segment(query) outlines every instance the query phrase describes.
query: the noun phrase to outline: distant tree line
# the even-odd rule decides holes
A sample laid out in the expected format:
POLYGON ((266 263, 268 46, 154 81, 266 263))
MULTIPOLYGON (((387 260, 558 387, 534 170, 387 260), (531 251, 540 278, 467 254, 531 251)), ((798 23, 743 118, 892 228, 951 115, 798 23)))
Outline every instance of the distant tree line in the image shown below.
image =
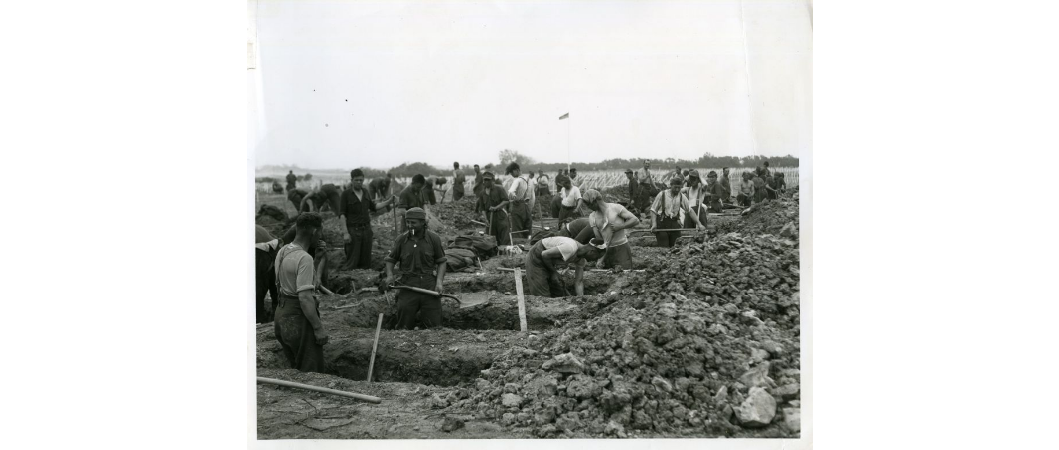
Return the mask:
MULTIPOLYGON (((717 156, 707 153, 695 160, 668 158, 646 158, 655 170, 669 170, 679 166, 683 168, 703 167, 716 168, 724 167, 737 168, 755 168, 767 160, 772 167, 799 167, 799 159, 791 155, 772 157, 757 155, 743 157, 729 156, 717 156)), ((481 165, 483 171, 492 170, 501 172, 509 163, 514 161, 519 163, 524 172, 533 171, 551 173, 567 168, 567 163, 540 163, 533 158, 516 150, 504 149, 499 154, 500 164, 495 166, 490 163, 481 165)), ((383 177, 389 172, 398 178, 407 178, 419 174, 426 176, 451 176, 451 167, 438 168, 422 162, 413 162, 401 164, 388 170, 369 168, 361 168, 367 180, 383 177)), ((624 159, 616 158, 593 163, 573 162, 569 165, 582 172, 622 170, 629 169, 638 170, 642 167, 644 159, 624 159)), ((312 174, 298 175, 298 182, 311 180, 312 174)), ((266 168, 277 168, 298 170, 297 166, 266 166, 266 168)), ((465 162, 460 167, 469 171, 476 162, 465 162)), ((270 182, 275 181, 270 177, 258 177, 256 182, 270 182)), ((285 179, 274 179, 284 184, 285 179)))

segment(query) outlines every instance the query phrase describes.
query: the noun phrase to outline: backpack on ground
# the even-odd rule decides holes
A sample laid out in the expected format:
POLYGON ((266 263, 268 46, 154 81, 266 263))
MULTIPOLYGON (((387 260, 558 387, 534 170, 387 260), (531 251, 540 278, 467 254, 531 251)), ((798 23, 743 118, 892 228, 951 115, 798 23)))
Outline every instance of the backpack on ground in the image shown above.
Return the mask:
POLYGON ((445 250, 446 259, 449 273, 469 267, 475 268, 477 255, 472 249, 458 248, 450 248, 445 250))
POLYGON ((448 244, 448 248, 460 248, 474 251, 477 257, 483 260, 496 255, 498 250, 495 236, 484 236, 472 234, 465 234, 458 236, 448 244))

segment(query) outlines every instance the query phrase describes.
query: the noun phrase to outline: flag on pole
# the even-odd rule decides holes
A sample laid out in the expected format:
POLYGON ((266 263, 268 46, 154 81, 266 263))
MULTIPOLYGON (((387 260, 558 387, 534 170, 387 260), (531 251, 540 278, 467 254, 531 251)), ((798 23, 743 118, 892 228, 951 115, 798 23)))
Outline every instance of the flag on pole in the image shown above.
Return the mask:
POLYGON ((569 117, 569 113, 567 113, 559 117, 559 120, 561 120, 565 119, 569 117))

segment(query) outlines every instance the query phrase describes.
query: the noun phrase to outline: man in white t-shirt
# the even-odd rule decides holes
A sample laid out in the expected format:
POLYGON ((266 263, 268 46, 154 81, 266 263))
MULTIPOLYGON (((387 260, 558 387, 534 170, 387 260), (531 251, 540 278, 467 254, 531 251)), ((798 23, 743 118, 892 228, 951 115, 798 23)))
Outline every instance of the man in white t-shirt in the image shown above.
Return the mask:
POLYGON ((591 212, 589 216, 589 223, 596 237, 604 242, 606 249, 606 253, 602 261, 602 268, 611 268, 617 266, 629 270, 633 269, 631 246, 627 238, 625 230, 636 227, 639 223, 639 219, 620 204, 605 202, 601 193, 594 189, 589 189, 583 194, 582 201, 591 212))
POLYGON ((575 293, 579 296, 583 296, 583 276, 585 267, 588 262, 595 261, 605 254, 605 246, 601 240, 594 239, 587 245, 583 245, 571 238, 558 236, 553 236, 539 241, 527 252, 525 261, 526 273, 525 294, 548 297, 561 297, 569 294, 555 266, 563 263, 575 266, 575 293))
POLYGON ((529 206, 529 201, 531 193, 528 178, 521 173, 521 169, 518 163, 512 162, 506 168, 505 173, 513 177, 510 185, 507 189, 509 202, 508 207, 511 226, 510 233, 523 237, 529 237, 532 233, 532 225, 529 206))
POLYGON ((561 186, 559 194, 561 199, 560 204, 560 208, 558 218, 558 224, 561 225, 568 221, 576 218, 580 216, 578 209, 581 193, 579 188, 571 184, 569 177, 565 176, 556 178, 557 185, 561 186))

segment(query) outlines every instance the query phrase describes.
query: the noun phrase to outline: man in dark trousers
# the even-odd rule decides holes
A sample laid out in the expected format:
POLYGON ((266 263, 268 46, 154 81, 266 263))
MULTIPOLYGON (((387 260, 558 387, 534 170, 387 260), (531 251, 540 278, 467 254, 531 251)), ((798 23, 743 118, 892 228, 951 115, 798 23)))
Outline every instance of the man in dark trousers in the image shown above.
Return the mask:
POLYGON ((513 162, 506 167, 506 174, 512 176, 513 180, 507 193, 509 200, 510 223, 511 231, 520 237, 529 237, 532 233, 531 212, 529 208, 531 193, 530 184, 527 178, 522 175, 519 163, 513 162))
POLYGON ((465 195, 465 187, 466 177, 461 169, 458 162, 453 162, 453 168, 454 166, 453 175, 454 182, 453 185, 453 202, 458 201, 465 195))
POLYGON ((307 251, 313 243, 322 238, 323 234, 322 218, 316 213, 303 213, 296 220, 296 239, 279 250, 276 260, 276 275, 278 280, 279 300, 275 314, 275 334, 284 354, 292 367, 301 371, 324 372, 323 346, 328 342, 328 335, 320 320, 318 301, 314 295, 314 291, 319 282, 314 272, 313 259, 307 251))
POLYGON ((727 204, 731 202, 732 191, 729 173, 729 168, 725 167, 722 170, 722 174, 718 181, 719 181, 722 190, 720 199, 722 208, 727 204))
POLYGON ((378 204, 371 198, 368 192, 364 187, 364 175, 361 169, 353 169, 351 173, 351 187, 342 193, 339 216, 345 216, 346 230, 344 237, 346 243, 345 247, 346 259, 342 266, 342 270, 363 269, 371 269, 371 252, 373 241, 373 234, 370 221, 370 212, 375 212, 377 208, 384 208, 394 201, 392 197, 378 204))
POLYGON ((286 186, 286 190, 289 192, 296 188, 296 183, 297 177, 294 175, 292 169, 286 176, 287 185, 286 186))
POLYGON ((628 168, 625 172, 628 182, 629 203, 634 214, 638 214, 640 207, 638 200, 639 192, 639 182, 634 175, 634 171, 628 168))
POLYGON ((705 226, 701 224, 697 215, 691 213, 687 197, 681 193, 681 187, 683 183, 679 178, 672 178, 670 182, 670 189, 660 192, 656 197, 650 211, 652 225, 650 231, 655 233, 659 247, 673 247, 681 235, 681 231, 654 231, 658 229, 683 229, 682 224, 679 220, 680 212, 683 212, 690 217, 698 230, 705 230, 705 226))
MULTIPOLYGON (((387 287, 398 283, 404 286, 415 287, 442 293, 447 261, 441 239, 437 234, 427 229, 426 213, 423 209, 416 207, 408 210, 405 215, 406 227, 407 231, 396 239, 389 254, 385 259, 387 277, 385 282, 387 287), (399 277, 394 274, 395 265, 399 270, 399 277)), ((415 328, 417 313, 427 329, 441 326, 441 298, 435 296, 402 289, 398 289, 396 296, 397 311, 396 328, 410 330, 415 328)))
POLYGON ((402 190, 398 196, 397 211, 397 217, 399 232, 403 232, 406 230, 404 216, 409 209, 416 208, 422 208, 424 204, 421 192, 425 184, 425 177, 419 173, 413 176, 411 185, 402 190))
POLYGON ((474 182, 473 191, 476 196, 480 196, 481 191, 483 186, 483 175, 480 168, 478 164, 475 164, 473 167, 475 175, 474 182))
POLYGON ((484 219, 488 226, 487 234, 494 236, 498 245, 510 245, 510 239, 507 213, 504 208, 509 202, 508 196, 503 187, 494 185, 494 175, 490 172, 485 172, 483 176, 482 189, 478 197, 474 214, 483 213, 484 219))

